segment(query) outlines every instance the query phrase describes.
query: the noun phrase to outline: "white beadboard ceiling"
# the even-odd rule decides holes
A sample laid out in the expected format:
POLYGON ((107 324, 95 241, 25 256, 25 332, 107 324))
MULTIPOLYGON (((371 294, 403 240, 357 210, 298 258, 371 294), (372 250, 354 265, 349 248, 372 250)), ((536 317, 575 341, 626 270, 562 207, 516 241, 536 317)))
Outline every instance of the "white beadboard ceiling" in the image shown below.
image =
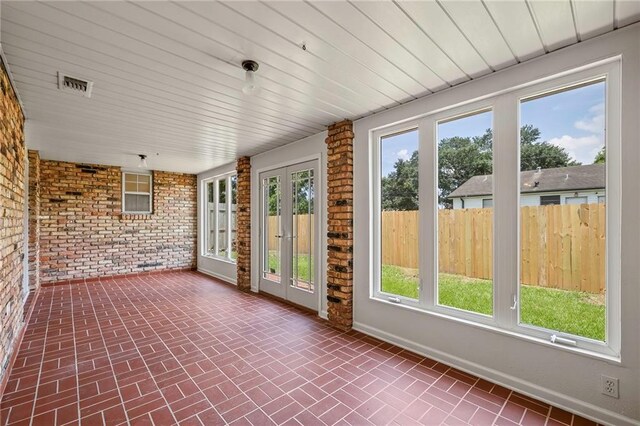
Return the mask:
POLYGON ((409 1, 159 2, 15 2, 2 0, 0 40, 28 117, 27 145, 40 151, 43 158, 136 167, 138 154, 148 154, 151 169, 197 173, 235 160, 239 156, 256 154, 321 131, 329 124, 344 118, 357 119, 639 21, 640 0, 527 0, 409 1), (91 99, 57 90, 57 71, 94 81, 91 99), (253 59, 261 63, 257 76, 262 89, 257 96, 244 96, 241 90, 244 74, 240 64, 243 59, 253 59))

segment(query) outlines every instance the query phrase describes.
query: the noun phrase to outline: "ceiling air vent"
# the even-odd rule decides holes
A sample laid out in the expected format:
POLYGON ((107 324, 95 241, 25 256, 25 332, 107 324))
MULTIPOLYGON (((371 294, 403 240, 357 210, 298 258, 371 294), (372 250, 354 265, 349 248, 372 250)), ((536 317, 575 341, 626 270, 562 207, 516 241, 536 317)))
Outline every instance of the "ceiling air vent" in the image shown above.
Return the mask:
POLYGON ((58 72, 58 88, 63 91, 72 93, 83 96, 89 98, 91 95, 92 90, 93 82, 83 79, 77 77, 73 77, 65 74, 61 72, 58 72))

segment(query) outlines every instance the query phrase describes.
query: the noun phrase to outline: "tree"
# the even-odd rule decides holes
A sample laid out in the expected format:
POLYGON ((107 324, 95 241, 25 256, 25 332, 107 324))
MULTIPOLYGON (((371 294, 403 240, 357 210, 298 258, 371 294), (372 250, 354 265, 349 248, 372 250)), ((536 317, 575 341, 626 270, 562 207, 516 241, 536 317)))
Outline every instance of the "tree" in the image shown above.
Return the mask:
POLYGON ((600 151, 596 154, 596 156, 594 160, 594 164, 604 164, 606 161, 606 154, 605 147, 603 146, 600 151))
MULTIPOLYGON (((439 203, 447 208, 452 208, 452 201, 448 198, 449 194, 473 176, 492 174, 492 129, 487 129, 483 135, 472 137, 454 137, 442 139, 438 144, 439 188, 439 203)), ((382 204, 382 210, 418 210, 418 151, 412 154, 410 159, 396 161, 393 171, 381 180, 382 204)), ((521 171, 534 170, 538 168, 553 168, 580 164, 571 159, 568 153, 562 148, 544 141, 540 142, 540 130, 531 125, 526 125, 521 128, 520 138, 521 160, 521 171)))
POLYGON ((382 210, 418 210, 418 151, 414 151, 410 158, 406 160, 398 159, 394 165, 394 170, 387 176, 382 178, 381 184, 382 202, 382 210))

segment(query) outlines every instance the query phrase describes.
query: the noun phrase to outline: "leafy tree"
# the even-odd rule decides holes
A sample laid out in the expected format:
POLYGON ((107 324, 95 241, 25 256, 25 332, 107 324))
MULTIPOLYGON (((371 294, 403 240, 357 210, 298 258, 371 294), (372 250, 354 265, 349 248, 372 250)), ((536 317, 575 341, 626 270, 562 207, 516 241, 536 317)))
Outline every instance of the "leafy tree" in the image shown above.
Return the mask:
MULTIPOLYGON (((447 208, 452 208, 452 201, 448 198, 449 194, 473 176, 480 175, 492 174, 492 129, 487 129, 483 135, 472 137, 454 137, 442 139, 438 144, 439 180, 439 203, 447 208)), ((393 171, 381 180, 382 210, 418 210, 418 154, 416 150, 408 160, 397 159, 393 171)), ((553 168, 581 164, 572 160, 568 153, 562 148, 544 141, 540 142, 540 130, 531 125, 526 125, 521 128, 520 136, 521 140, 521 171, 534 170, 538 168, 553 168)))
MULTIPOLYGON (((296 185, 293 189, 297 192, 292 209, 294 214, 308 214, 308 212, 314 213, 314 189, 310 184, 310 178, 313 179, 308 171, 302 171, 296 173, 297 180, 292 181, 292 185, 296 185)), ((275 179, 270 179, 268 185, 268 216, 277 216, 280 212, 278 208, 278 194, 282 191, 281 197, 289 196, 290 192, 285 188, 278 188, 282 183, 275 179)))
POLYGON ((394 170, 387 176, 382 178, 381 187, 382 199, 382 210, 418 210, 418 151, 414 151, 410 158, 406 160, 398 159, 394 165, 394 170))
POLYGON ((606 156, 605 147, 603 146, 600 151, 596 154, 596 156, 594 160, 594 164, 604 164, 606 161, 606 156))

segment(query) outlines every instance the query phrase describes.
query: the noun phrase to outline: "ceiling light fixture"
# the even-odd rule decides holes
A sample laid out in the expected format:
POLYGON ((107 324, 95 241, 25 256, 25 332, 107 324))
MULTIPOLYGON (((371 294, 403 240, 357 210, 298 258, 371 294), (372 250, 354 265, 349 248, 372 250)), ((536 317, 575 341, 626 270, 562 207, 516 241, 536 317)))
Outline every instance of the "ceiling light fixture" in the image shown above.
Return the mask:
POLYGON ((148 167, 147 161, 146 160, 147 156, 143 154, 138 154, 139 158, 140 156, 140 160, 138 166, 140 168, 142 168, 147 169, 148 167))
POLYGON ((259 91, 259 87, 255 79, 255 73, 258 69, 259 65, 256 61, 250 60, 246 60, 242 62, 242 68, 246 71, 245 76, 245 81, 242 90, 245 95, 254 95, 259 91))

